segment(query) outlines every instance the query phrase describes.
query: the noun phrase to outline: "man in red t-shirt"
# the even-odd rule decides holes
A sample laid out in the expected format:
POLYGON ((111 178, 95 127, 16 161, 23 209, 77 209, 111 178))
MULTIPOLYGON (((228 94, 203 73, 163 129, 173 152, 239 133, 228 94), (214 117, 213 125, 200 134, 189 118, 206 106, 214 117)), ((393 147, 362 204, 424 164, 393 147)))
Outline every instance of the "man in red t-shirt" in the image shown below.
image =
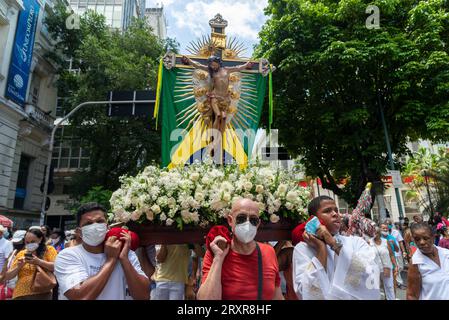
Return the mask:
MULTIPOLYGON (((223 236, 217 236, 210 244, 210 250, 207 250, 203 263, 203 271, 202 284, 197 295, 197 300, 257 300, 259 287, 258 276, 258 253, 255 238, 260 223, 259 208, 256 202, 248 199, 239 199, 233 205, 227 220, 232 229, 233 237, 229 244, 223 236), (219 242, 225 242, 227 245, 218 245, 219 242)), ((261 251, 263 277, 262 286, 262 300, 284 300, 280 286, 279 270, 275 251, 269 244, 257 243, 261 251)))

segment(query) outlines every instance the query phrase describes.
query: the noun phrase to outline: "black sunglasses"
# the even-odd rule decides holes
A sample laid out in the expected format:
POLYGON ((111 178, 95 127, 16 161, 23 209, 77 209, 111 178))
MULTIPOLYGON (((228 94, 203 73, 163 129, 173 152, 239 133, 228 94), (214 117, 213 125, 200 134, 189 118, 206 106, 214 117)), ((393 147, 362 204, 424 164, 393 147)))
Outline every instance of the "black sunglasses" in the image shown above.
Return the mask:
POLYGON ((249 216, 245 214, 238 214, 235 219, 236 220, 236 224, 240 224, 245 223, 249 218, 250 223, 254 226, 256 226, 258 225, 260 220, 258 216, 254 215, 251 215, 249 216))

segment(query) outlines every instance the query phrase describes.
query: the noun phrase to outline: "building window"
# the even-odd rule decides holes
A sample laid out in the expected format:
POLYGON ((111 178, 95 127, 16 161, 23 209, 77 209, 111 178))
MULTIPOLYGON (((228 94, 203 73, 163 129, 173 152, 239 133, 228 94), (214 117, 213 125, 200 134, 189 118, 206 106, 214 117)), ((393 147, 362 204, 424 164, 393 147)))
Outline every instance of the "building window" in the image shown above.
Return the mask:
POLYGON ((52 157, 52 163, 55 168, 62 169, 83 169, 89 167, 89 149, 82 145, 80 139, 73 135, 69 127, 62 127, 57 130, 55 137, 55 143, 53 152, 52 157))
POLYGON ((24 205, 27 194, 27 187, 29 174, 29 170, 32 160, 33 159, 22 154, 20 160, 18 176, 15 195, 14 202, 14 209, 24 209, 24 205))

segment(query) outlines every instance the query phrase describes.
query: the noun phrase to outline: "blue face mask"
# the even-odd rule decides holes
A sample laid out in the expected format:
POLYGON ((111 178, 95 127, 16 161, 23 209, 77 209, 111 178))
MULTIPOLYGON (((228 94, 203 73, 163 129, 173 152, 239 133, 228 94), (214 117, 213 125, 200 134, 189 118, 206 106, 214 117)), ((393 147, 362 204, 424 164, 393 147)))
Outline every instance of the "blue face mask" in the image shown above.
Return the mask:
POLYGON ((391 231, 393 229, 393 225, 388 225, 388 227, 391 231))
POLYGON ((3 238, 5 239, 8 239, 9 237, 9 231, 5 231, 3 234, 3 238))

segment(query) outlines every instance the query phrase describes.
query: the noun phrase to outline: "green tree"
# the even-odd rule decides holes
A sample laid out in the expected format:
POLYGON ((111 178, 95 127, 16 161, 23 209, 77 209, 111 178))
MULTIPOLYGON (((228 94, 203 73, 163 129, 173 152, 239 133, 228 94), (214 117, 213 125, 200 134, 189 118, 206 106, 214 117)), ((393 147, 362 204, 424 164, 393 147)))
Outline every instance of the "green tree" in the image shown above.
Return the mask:
POLYGON ((280 140, 293 156, 300 155, 308 175, 320 178, 325 186, 354 206, 367 181, 380 181, 388 166, 384 133, 378 108, 383 108, 389 132, 392 149, 396 159, 407 153, 406 142, 410 139, 424 138, 434 141, 446 140, 449 132, 449 62, 448 50, 449 24, 449 2, 442 0, 419 1, 401 0, 344 0, 340 1, 320 0, 270 0, 265 12, 270 17, 260 33, 260 42, 255 55, 267 57, 277 68, 274 77, 275 103, 275 127, 280 128, 280 140), (369 15, 364 12, 369 4, 380 8, 380 29, 368 29, 365 22, 369 15), (343 188, 337 183, 343 178, 347 178, 348 182, 343 188))
MULTIPOLYGON (((175 41, 166 44, 155 36, 151 31, 151 27, 144 20, 134 20, 129 28, 123 32, 112 30, 106 25, 104 16, 88 11, 80 18, 80 29, 66 29, 65 25, 68 15, 64 2, 60 1, 55 8, 55 14, 49 17, 46 21, 54 38, 58 40, 55 53, 50 57, 60 65, 58 85, 59 96, 68 98, 64 101, 68 111, 80 103, 87 101, 105 100, 109 91, 120 90, 138 90, 155 89, 159 61, 164 52, 164 46, 177 46, 175 41), (67 71, 67 64, 63 61, 70 58, 79 63, 80 73, 75 73, 67 71)), ((150 117, 116 118, 106 116, 106 106, 92 106, 83 108, 70 119, 70 129, 90 151, 90 163, 88 168, 75 174, 72 180, 71 191, 72 196, 78 199, 94 186, 101 186, 109 190, 114 190, 119 187, 119 177, 126 174, 133 175, 154 161, 160 162, 160 132, 155 130, 155 121, 150 117)))
POLYGON ((408 184, 410 189, 406 194, 409 199, 414 199, 430 214, 437 212, 442 212, 446 217, 449 213, 449 153, 447 149, 442 147, 437 150, 434 154, 427 148, 422 147, 416 152, 414 152, 404 165, 403 174, 413 178, 408 184))

